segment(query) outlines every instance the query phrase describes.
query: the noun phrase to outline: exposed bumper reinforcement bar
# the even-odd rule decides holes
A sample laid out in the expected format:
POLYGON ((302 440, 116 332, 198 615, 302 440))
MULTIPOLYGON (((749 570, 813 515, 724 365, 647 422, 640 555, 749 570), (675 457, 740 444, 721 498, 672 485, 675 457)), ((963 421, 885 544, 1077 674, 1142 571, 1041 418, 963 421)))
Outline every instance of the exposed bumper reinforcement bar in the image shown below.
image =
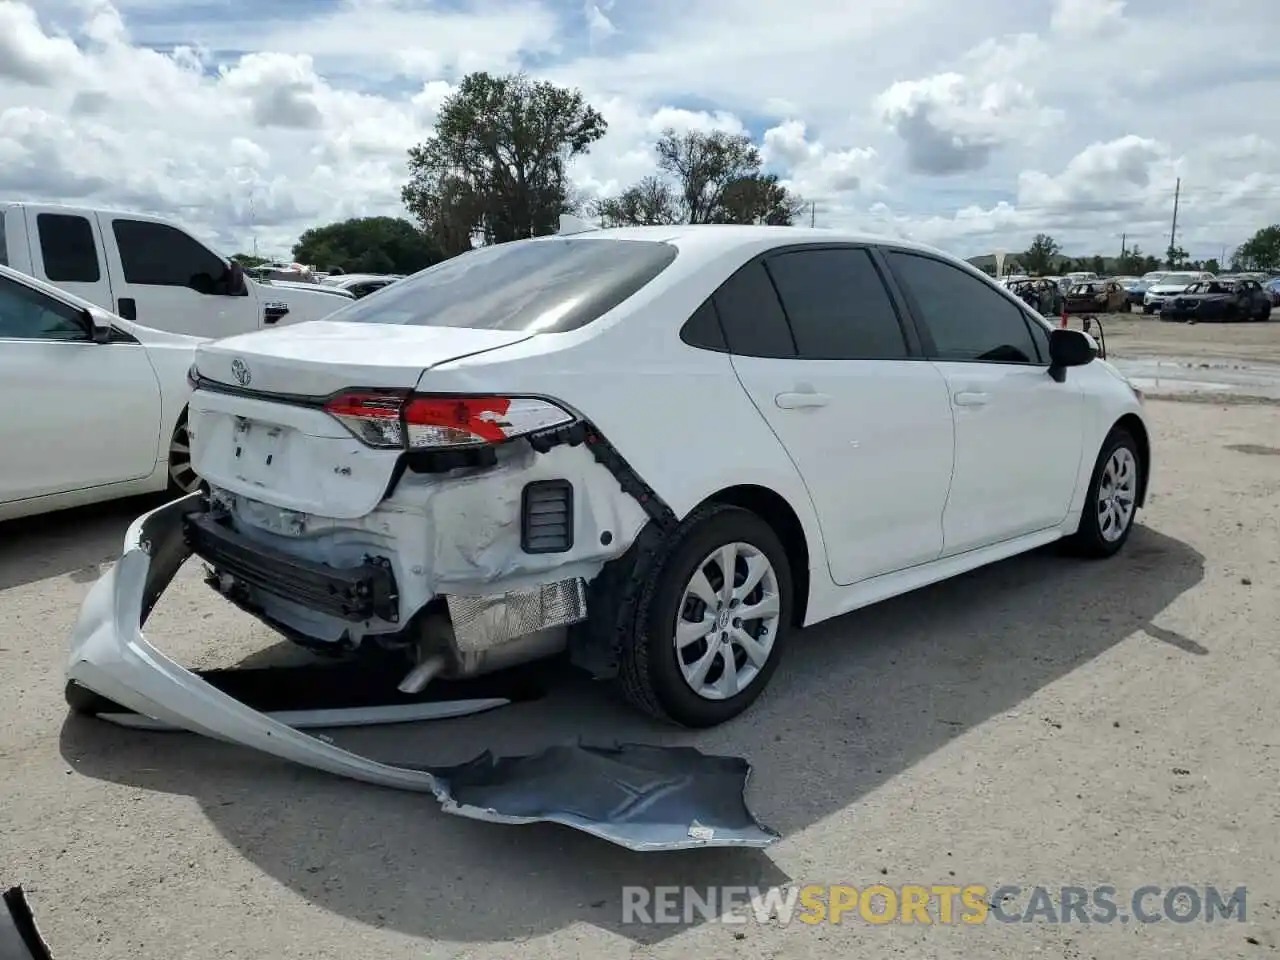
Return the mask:
MULTIPOLYGON (((464 765, 449 767, 385 763, 353 753, 305 733, 276 716, 261 713, 201 679, 149 645, 140 627, 191 551, 184 537, 184 518, 199 509, 199 493, 163 506, 135 520, 126 534, 123 555, 88 592, 73 634, 67 679, 158 725, 174 727, 255 749, 289 761, 372 784, 434 795, 447 813, 479 820, 515 824, 545 821, 572 827, 633 850, 666 850, 705 847, 764 847, 780 836, 755 820, 743 798, 751 766, 741 758, 707 756, 694 749, 626 745, 607 747, 557 746, 530 757, 500 758, 487 753, 464 765)), ((337 727, 344 718, 328 716, 337 727)))
POLYGON ((338 568, 298 558, 253 542, 208 514, 188 514, 184 523, 185 537, 193 552, 215 568, 255 588, 349 622, 359 622, 375 617, 389 621, 398 620, 396 583, 389 565, 367 562, 355 568, 338 568))

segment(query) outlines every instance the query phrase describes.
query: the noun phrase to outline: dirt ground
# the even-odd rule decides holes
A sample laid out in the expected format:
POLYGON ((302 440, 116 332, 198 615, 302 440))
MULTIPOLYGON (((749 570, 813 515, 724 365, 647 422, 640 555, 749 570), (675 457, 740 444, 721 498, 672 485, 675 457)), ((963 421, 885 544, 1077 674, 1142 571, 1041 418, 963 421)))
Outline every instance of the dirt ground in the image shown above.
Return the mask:
MULTIPOLYGON (((443 815, 429 798, 350 783, 195 736, 136 732, 68 716, 61 695, 65 647, 81 598, 118 551, 126 523, 151 504, 134 502, 0 526, 0 700, 0 884, 23 883, 56 958, 486 958, 552 956, 591 958, 1063 957, 1271 957, 1280 945, 1280 697, 1280 562, 1280 416, 1272 405, 1150 402, 1158 461, 1149 505, 1123 554, 1094 564, 1040 550, 799 633, 770 689, 748 715, 715 731, 684 735, 650 725, 583 680, 568 678, 546 698, 473 718, 347 734, 342 741, 380 757, 454 763, 492 746, 513 754, 577 737, 683 743, 747 757, 755 765, 747 796, 755 813, 785 838, 770 850, 634 855, 559 827, 499 827, 443 815), (1120 902, 1141 885, 1248 888, 1245 921, 1122 923, 869 924, 853 913, 838 924, 623 924, 622 886, 774 884, 1116 886, 1120 902)), ((187 569, 159 607, 148 632, 157 646, 193 665, 260 660, 280 647, 270 635, 220 601, 187 569)), ((1225 349, 1280 359, 1280 326, 1191 328, 1144 319, 1106 324, 1112 351, 1139 356, 1225 349)))
MULTIPOLYGON (((1101 318, 1108 351, 1122 357, 1166 356, 1245 360, 1257 363, 1280 363, 1280 308, 1271 323, 1205 323, 1193 324, 1166 322, 1138 313, 1105 315, 1101 318)), ((1073 317, 1068 321, 1072 327, 1080 326, 1081 318, 1073 317)))

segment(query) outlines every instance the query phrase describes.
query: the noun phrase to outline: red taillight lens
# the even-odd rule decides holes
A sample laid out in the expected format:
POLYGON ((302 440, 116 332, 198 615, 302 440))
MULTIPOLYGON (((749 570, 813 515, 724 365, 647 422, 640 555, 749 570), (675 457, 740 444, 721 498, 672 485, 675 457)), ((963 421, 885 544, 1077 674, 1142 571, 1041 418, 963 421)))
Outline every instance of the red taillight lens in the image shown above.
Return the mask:
POLYGON ((325 405, 325 410, 341 422, 365 444, 376 448, 435 449, 495 444, 536 431, 570 423, 574 417, 552 402, 533 398, 482 396, 444 396, 354 391, 334 396, 325 405))

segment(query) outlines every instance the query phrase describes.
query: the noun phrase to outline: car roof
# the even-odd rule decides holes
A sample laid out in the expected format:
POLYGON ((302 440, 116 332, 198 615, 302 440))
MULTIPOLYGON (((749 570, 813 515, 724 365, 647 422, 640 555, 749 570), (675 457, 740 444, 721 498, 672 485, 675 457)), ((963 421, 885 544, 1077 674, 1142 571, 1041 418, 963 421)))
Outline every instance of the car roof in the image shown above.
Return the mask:
POLYGON ((638 226, 602 228, 568 234, 534 238, 531 242, 561 239, 598 239, 629 240, 671 243, 681 249, 710 258, 720 254, 739 251, 755 253, 795 244, 835 243, 871 244, 888 246, 941 256, 958 263, 966 262, 941 249, 895 236, 820 228, 723 224, 679 224, 667 226, 638 226))

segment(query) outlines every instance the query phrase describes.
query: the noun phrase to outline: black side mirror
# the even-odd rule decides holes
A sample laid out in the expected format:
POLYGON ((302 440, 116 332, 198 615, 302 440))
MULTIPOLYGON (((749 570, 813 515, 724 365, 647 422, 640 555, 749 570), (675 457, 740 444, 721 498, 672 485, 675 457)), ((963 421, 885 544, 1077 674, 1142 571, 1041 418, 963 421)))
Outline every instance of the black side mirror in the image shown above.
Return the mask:
POLYGON ((1092 362, 1097 357, 1097 350, 1090 338, 1081 331, 1068 328, 1053 328, 1049 334, 1050 374, 1058 383, 1065 379, 1065 370, 1070 367, 1082 366, 1092 362))
POLYGON ((247 296, 249 291, 243 267, 238 262, 232 261, 229 267, 226 280, 227 296, 247 296))

